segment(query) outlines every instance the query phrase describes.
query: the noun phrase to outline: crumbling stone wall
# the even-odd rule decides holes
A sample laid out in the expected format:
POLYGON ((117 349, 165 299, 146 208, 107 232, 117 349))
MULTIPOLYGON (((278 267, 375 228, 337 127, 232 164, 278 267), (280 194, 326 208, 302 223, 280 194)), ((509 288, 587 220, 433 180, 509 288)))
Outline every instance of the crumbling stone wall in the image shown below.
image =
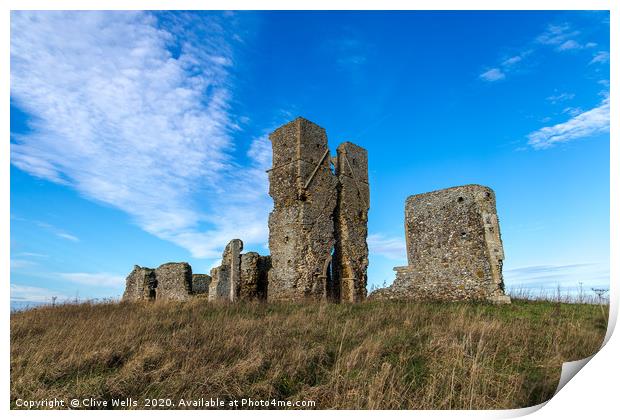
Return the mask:
POLYGON ((211 269, 211 279, 208 301, 228 301, 266 299, 267 291, 268 274, 271 267, 271 261, 269 256, 261 256, 255 252, 241 254, 243 247, 243 241, 234 238, 226 247, 223 254, 221 266, 211 269))
POLYGON ((142 300, 155 299, 156 294, 157 281, 155 275, 155 270, 145 267, 134 265, 133 269, 126 279, 126 285, 122 300, 125 301, 137 301, 142 300))
POLYGON ((208 295, 209 289, 212 279, 211 275, 205 274, 192 274, 192 293, 195 295, 208 295))
POLYGON ((210 275, 212 279, 209 289, 208 296, 208 301, 228 301, 230 294, 230 285, 228 271, 226 267, 221 266, 213 268, 210 272, 210 275))
POLYGON ((495 195, 490 188, 478 185, 467 185, 411 196, 406 200, 405 220, 408 266, 395 268, 396 279, 391 287, 377 291, 371 295, 377 298, 450 301, 467 300, 486 300, 496 303, 509 303, 510 299, 504 293, 502 266, 504 256, 496 210, 495 195))
POLYGON ((335 211, 335 248, 333 265, 334 291, 335 300, 346 302, 359 302, 365 299, 366 293, 368 259, 367 232, 367 226, 370 196, 368 177, 368 156, 366 150, 350 142, 345 142, 337 147, 336 174, 338 178, 338 184, 337 205, 335 211))
POLYGON ((192 273, 191 266, 187 263, 170 263, 164 264, 155 269, 145 267, 141 267, 136 265, 132 271, 126 279, 126 288, 122 299, 126 301, 153 300, 157 299, 162 300, 170 299, 177 300, 187 300, 192 293, 192 273))
POLYGON ((159 266, 155 271, 155 275, 157 282, 156 298, 159 300, 165 300, 169 299, 176 300, 185 300, 189 298, 192 292, 192 270, 190 265, 184 261, 180 263, 167 263, 159 266))
POLYGON ((317 125, 302 118, 297 119, 279 128, 270 135, 273 153, 273 167, 269 171, 269 193, 274 201, 274 208, 269 217, 269 245, 271 253, 272 268, 269 273, 268 286, 268 300, 321 300, 327 296, 328 273, 334 244, 334 211, 336 204, 336 192, 337 179, 331 169, 329 152, 325 130, 317 125))
POLYGON ((254 300, 265 300, 267 297, 268 273, 271 266, 270 256, 261 256, 255 252, 249 252, 241 255, 240 272, 240 285, 238 298, 245 301, 254 300))

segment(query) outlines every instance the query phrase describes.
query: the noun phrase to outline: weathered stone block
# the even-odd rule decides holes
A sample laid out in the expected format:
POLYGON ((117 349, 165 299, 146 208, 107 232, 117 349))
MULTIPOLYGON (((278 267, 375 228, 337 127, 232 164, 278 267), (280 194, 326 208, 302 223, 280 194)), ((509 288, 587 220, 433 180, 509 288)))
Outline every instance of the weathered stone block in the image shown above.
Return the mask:
POLYGON ((192 270, 190 265, 184 261, 180 263, 167 263, 160 266, 155 270, 155 276, 157 280, 156 299, 161 300, 185 300, 190 297, 192 289, 192 270))
POLYGON ((230 293, 230 278, 227 267, 222 266, 211 269, 210 273, 212 280, 209 288, 208 301, 229 301, 230 293))
POLYGON ((211 275, 203 274, 192 274, 192 293, 195 295, 201 295, 203 294, 208 295, 210 286, 212 279, 211 275))
POLYGON ((477 185, 467 185, 411 196, 406 200, 405 220, 408 266, 395 268, 397 278, 389 289, 372 294, 377 297, 402 298, 416 300, 486 300, 496 303, 509 303, 509 299, 504 293, 502 266, 504 256, 496 210, 495 195, 490 188, 477 185))
POLYGON ((240 279, 239 300, 265 300, 267 296, 268 272, 271 267, 270 261, 270 257, 261 256, 255 252, 250 252, 241 255, 240 274, 240 279))
POLYGON ((157 286, 157 281, 155 275, 155 270, 145 267, 141 267, 135 264, 133 269, 126 279, 126 285, 122 300, 125 301, 137 301, 157 298, 155 293, 157 286))

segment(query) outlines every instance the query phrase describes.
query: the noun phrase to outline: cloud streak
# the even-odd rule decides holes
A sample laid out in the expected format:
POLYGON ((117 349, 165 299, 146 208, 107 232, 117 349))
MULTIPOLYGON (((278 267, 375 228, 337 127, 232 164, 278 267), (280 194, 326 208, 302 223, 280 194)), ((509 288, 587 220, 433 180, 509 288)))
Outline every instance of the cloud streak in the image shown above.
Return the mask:
POLYGON ((533 288, 552 289, 560 285, 563 289, 576 287, 582 282, 585 288, 595 285, 604 285, 608 283, 609 279, 609 268, 608 264, 595 263, 573 263, 571 264, 547 264, 518 267, 511 269, 505 269, 503 274, 506 281, 511 287, 522 288, 533 288))
POLYGON ((380 255, 392 259, 406 259, 406 247, 405 240, 401 238, 391 237, 387 237, 381 234, 369 234, 367 241, 369 248, 369 253, 373 255, 380 255))
POLYGON ((528 135, 528 145, 537 150, 547 149, 560 144, 609 131, 610 105, 610 101, 607 96, 600 105, 594 108, 576 115, 569 120, 565 122, 551 126, 541 128, 533 132, 528 135))
POLYGON ((610 57, 610 56, 609 52, 605 51, 600 51, 596 53, 592 59, 589 64, 604 63, 608 62, 610 57))
MULTIPOLYGON (((45 222, 39 221, 34 221, 34 224, 41 228, 49 231, 58 237, 73 242, 79 242, 80 240, 78 237, 63 230, 55 226, 45 222)), ((24 219, 20 219, 23 221, 28 221, 24 219)))
POLYGON ((498 68, 492 68, 482 73, 479 77, 483 80, 490 82, 498 81, 501 80, 505 79, 505 74, 503 71, 498 68))
POLYGON ((125 276, 106 273, 92 273, 76 272, 74 273, 56 273, 62 279, 74 283, 88 286, 117 288, 122 287, 125 283, 125 276))
MULTIPOLYGON (((558 24, 548 24, 545 30, 528 43, 520 48, 520 52, 501 60, 498 65, 486 69, 479 77, 482 81, 493 82, 504 80, 512 72, 518 69, 523 63, 526 58, 542 48, 553 48, 556 52, 563 53, 570 51, 590 49, 598 45, 593 42, 585 42, 577 40, 582 37, 581 31, 573 29, 569 23, 565 22, 558 24)), ((601 62, 605 62, 597 60, 605 60, 605 55, 596 56, 590 63, 601 62)))
MULTIPOLYGON (((131 215, 134 222, 147 232, 185 248, 196 258, 214 258, 231 237, 241 237, 249 243, 262 243, 266 237, 266 220, 270 200, 260 195, 266 191, 265 159, 263 155, 250 155, 250 165, 241 167, 233 158, 234 144, 231 136, 237 130, 231 111, 231 83, 229 72, 234 59, 228 22, 220 15, 195 15, 180 13, 156 14, 137 12, 15 12, 11 14, 11 96, 16 105, 34 117, 28 134, 12 134, 11 164, 34 176, 72 187, 86 198, 115 207, 131 215)), ((73 241, 78 238, 65 233, 62 238, 73 241)))
POLYGON ((12 283, 10 286, 10 293, 11 301, 26 302, 33 302, 40 303, 51 302, 53 296, 57 297, 59 302, 69 300, 69 296, 50 289, 16 284, 12 283))

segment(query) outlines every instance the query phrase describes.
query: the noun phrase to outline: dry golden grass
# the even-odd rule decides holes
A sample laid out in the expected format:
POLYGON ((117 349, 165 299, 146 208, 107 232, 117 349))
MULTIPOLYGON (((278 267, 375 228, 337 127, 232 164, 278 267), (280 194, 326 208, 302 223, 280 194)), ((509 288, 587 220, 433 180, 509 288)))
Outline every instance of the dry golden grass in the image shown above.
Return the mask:
POLYGON ((19 312, 11 314, 11 403, 14 408, 16 399, 93 398, 110 401, 116 398, 189 398, 314 400, 318 409, 470 409, 515 408, 538 404, 550 398, 556 389, 562 362, 587 357, 600 348, 607 324, 607 306, 518 301, 505 307, 482 304, 424 304, 389 302, 370 302, 357 305, 297 304, 251 304, 214 306, 198 300, 185 303, 63 305, 19 312))

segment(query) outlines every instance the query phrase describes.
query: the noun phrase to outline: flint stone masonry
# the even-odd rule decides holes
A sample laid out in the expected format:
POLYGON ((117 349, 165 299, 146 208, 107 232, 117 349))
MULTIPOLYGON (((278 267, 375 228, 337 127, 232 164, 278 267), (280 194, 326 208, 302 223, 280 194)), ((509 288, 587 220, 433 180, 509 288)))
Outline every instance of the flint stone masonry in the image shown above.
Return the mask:
POLYGON ((131 301, 142 300, 185 300, 189 298, 192 293, 192 273, 191 266, 187 263, 167 263, 160 266, 155 270, 145 267, 141 267, 136 265, 126 280, 126 288, 123 296, 123 300, 131 301))
POLYGON ((495 195, 490 188, 478 185, 467 185, 411 196, 406 201, 405 220, 408 266, 394 268, 397 277, 392 286, 372 292, 371 298, 384 299, 434 300, 438 301, 485 300, 495 303, 510 303, 510 298, 504 294, 502 267, 504 256, 496 210, 495 195))
POLYGON ((167 263, 160 266, 155 270, 155 274, 157 281, 157 299, 163 300, 167 299, 178 300, 185 300, 189 298, 192 292, 192 270, 190 265, 185 262, 180 263, 167 263))
POLYGON ((261 256, 255 252, 249 252, 241 255, 240 270, 240 285, 238 293, 239 300, 247 301, 254 300, 266 300, 267 296, 268 277, 268 273, 271 267, 271 258, 268 256, 261 256))
POLYGON ((265 300, 267 296, 267 288, 268 274, 271 267, 270 256, 261 256, 255 252, 241 254, 243 243, 240 239, 233 239, 226 247, 223 254, 221 265, 211 270, 212 279, 209 288, 209 301, 223 301, 234 302, 238 300, 265 300))
POLYGON ((192 293, 195 295, 208 295, 209 289, 212 279, 211 275, 203 274, 192 274, 192 293))
POLYGON ((297 119, 279 128, 270 135, 273 153, 273 167, 269 171, 269 193, 274 201, 274 208, 269 217, 269 246, 271 253, 272 268, 269 273, 268 284, 268 299, 274 301, 283 301, 321 300, 327 297, 327 286, 330 281, 330 264, 335 243, 334 234, 334 210, 336 206, 337 193, 336 188, 338 180, 332 171, 325 130, 317 125, 302 118, 297 119))
POLYGON ((209 288, 208 295, 208 301, 212 302, 215 301, 225 301, 229 300, 230 294, 230 278, 225 267, 221 266, 211 269, 210 274, 212 280, 209 288))
POLYGON ((365 299, 366 293, 368 259, 367 232, 367 226, 370 196, 368 177, 368 155, 366 150, 350 142, 345 142, 338 146, 335 164, 338 183, 337 205, 335 211, 335 247, 333 267, 335 301, 359 302, 365 299))
POLYGON ((125 301, 134 301, 155 299, 156 295, 157 282, 154 269, 134 265, 133 269, 126 279, 126 285, 122 300, 125 301))

